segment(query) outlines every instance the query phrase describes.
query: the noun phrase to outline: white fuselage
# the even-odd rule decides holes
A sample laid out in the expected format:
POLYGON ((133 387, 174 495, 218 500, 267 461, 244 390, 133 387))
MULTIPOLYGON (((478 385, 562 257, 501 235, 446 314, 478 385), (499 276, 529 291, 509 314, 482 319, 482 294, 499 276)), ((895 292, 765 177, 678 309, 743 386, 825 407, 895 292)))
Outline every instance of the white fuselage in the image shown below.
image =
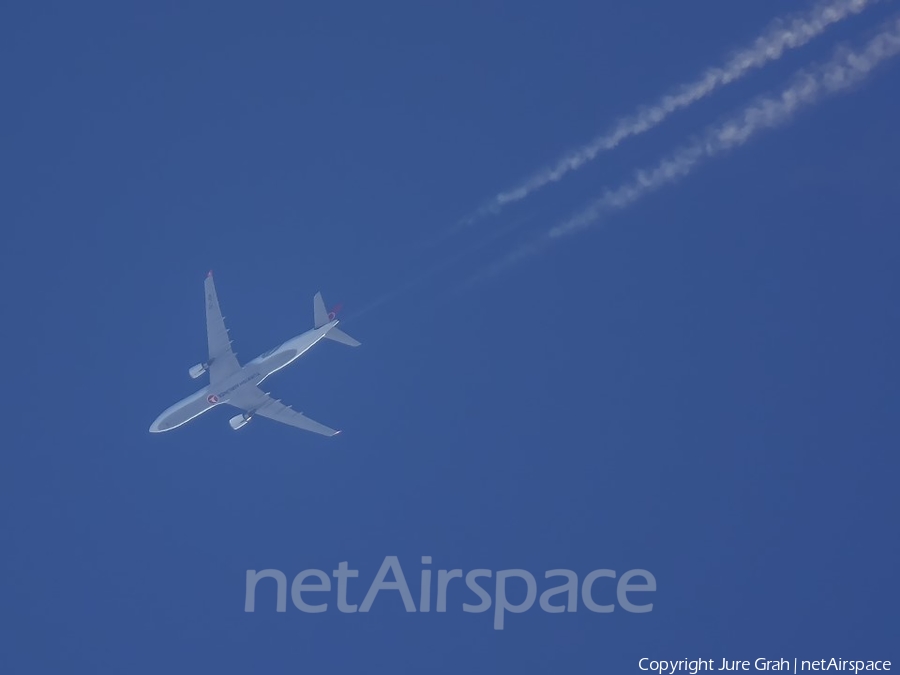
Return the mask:
POLYGON ((235 392, 245 387, 256 387, 269 376, 293 362, 323 338, 340 322, 333 320, 319 328, 315 328, 295 337, 268 351, 244 365, 242 369, 221 382, 209 385, 176 403, 160 414, 150 427, 151 432, 169 431, 182 425, 219 404, 226 403, 235 392))

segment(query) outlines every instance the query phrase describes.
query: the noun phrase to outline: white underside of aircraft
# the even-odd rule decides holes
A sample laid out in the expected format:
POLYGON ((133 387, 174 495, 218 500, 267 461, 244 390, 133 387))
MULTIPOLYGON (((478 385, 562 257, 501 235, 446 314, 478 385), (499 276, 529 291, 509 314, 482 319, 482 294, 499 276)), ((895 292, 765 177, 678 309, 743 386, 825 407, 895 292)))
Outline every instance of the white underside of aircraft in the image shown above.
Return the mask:
POLYGON ((338 322, 334 312, 328 313, 320 292, 314 296, 314 328, 285 342, 243 366, 238 362, 220 309, 211 271, 205 281, 207 333, 209 358, 207 362, 193 366, 188 372, 194 380, 208 371, 210 380, 209 385, 166 409, 150 426, 149 432, 164 432, 177 428, 220 404, 226 404, 244 411, 228 420, 231 428, 236 430, 244 426, 255 416, 265 417, 292 426, 326 436, 337 435, 338 431, 316 422, 260 389, 259 385, 272 374, 293 362, 321 340, 327 338, 356 348, 360 343, 337 328, 338 322))

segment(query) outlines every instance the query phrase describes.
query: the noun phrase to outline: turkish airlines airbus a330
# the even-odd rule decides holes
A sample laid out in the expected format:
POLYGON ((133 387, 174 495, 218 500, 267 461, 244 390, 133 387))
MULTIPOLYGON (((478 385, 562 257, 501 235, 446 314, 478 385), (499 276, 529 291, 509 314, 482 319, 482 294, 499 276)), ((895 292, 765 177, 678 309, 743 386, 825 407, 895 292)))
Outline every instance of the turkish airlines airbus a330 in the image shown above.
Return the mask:
POLYGON ((227 404, 244 411, 228 420, 233 430, 240 429, 256 415, 326 436, 337 435, 338 431, 314 421, 264 392, 257 386, 273 373, 292 363, 322 339, 327 338, 356 348, 360 343, 337 328, 338 322, 334 312, 327 312, 320 292, 314 296, 314 328, 283 343, 241 367, 231 347, 231 341, 221 313, 211 271, 205 281, 207 333, 209 358, 205 363, 198 364, 189 369, 190 376, 195 379, 208 371, 210 381, 209 385, 166 409, 150 426, 150 432, 163 432, 175 429, 218 405, 227 404))

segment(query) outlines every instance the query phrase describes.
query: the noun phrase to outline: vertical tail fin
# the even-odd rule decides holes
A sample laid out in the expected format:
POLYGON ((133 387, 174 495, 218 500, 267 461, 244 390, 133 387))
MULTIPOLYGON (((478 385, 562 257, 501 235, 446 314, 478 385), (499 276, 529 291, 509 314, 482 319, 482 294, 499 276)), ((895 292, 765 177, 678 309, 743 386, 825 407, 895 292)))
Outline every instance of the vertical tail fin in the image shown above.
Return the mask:
POLYGON ((319 328, 328 323, 332 320, 325 306, 322 295, 319 291, 314 297, 314 327, 319 328))
MULTIPOLYGON (((336 308, 330 312, 326 308, 321 293, 317 293, 314 297, 314 320, 315 328, 320 328, 334 320, 338 309, 336 308)), ((361 343, 337 328, 333 326, 327 333, 325 337, 340 343, 353 347, 360 346, 361 343)))

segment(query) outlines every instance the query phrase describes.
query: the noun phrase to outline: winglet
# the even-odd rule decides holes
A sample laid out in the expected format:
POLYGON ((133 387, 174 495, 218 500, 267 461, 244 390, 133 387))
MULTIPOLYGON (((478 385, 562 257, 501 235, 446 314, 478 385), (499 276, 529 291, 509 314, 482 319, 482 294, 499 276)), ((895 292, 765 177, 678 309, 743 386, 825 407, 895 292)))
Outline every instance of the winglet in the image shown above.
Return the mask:
POLYGON ((213 274, 212 270, 210 270, 207 275, 207 277, 212 277, 213 275, 213 274))

